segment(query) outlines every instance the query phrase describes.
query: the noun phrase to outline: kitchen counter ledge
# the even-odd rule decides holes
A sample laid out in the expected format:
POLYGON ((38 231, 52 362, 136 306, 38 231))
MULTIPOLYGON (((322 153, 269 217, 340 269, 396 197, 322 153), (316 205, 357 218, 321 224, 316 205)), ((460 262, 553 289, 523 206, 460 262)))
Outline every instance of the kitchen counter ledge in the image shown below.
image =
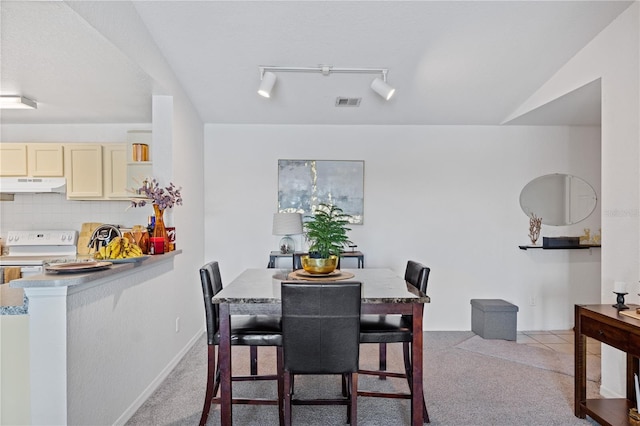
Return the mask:
POLYGON ((140 262, 124 263, 113 264, 112 266, 106 269, 92 272, 56 273, 48 273, 10 281, 10 287, 15 288, 70 287, 75 287, 93 283, 98 284, 98 281, 104 278, 109 279, 128 272, 139 272, 140 270, 159 263, 172 260, 177 255, 182 253, 182 250, 177 250, 161 255, 153 255, 140 262))
MULTIPOLYGON (((152 388, 157 377, 148 370, 148 354, 156 352, 171 340, 173 345, 187 337, 175 333, 174 318, 180 308, 171 306, 171 292, 180 290, 173 263, 182 250, 177 250, 161 255, 151 256, 140 262, 115 264, 104 270, 78 273, 49 273, 11 281, 11 287, 22 288, 28 301, 28 343, 30 406, 31 425, 59 425, 120 424, 132 414, 128 410, 146 398, 146 389, 152 388), (99 392, 88 392, 106 383, 114 384, 118 394, 109 410, 105 411, 104 395, 99 392), (132 375, 140 376, 140 386, 128 387, 132 375)), ((161 363, 168 361, 163 354, 161 363)))

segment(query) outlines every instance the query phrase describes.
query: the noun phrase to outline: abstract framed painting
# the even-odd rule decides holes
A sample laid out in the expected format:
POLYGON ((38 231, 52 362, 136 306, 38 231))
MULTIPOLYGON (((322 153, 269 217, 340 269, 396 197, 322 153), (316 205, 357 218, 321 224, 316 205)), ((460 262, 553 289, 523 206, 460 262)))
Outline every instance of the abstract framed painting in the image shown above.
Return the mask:
POLYGON ((338 160, 297 160, 279 159, 278 164, 278 212, 294 212, 301 213, 305 216, 310 216, 320 203, 326 203, 338 206, 346 213, 352 216, 351 224, 362 224, 364 217, 363 213, 364 199, 364 161, 338 160))

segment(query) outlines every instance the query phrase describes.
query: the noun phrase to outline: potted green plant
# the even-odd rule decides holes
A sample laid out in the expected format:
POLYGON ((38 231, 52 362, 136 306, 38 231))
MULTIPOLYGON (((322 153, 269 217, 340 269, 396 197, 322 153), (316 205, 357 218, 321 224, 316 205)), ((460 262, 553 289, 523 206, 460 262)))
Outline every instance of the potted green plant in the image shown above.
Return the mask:
POLYGON ((312 216, 304 216, 310 220, 304 223, 305 232, 305 236, 309 244, 309 255, 305 255, 301 257, 302 268, 309 273, 322 274, 333 272, 337 267, 339 255, 344 247, 351 243, 347 235, 349 220, 351 216, 343 212, 342 209, 334 205, 326 203, 320 203, 312 216))

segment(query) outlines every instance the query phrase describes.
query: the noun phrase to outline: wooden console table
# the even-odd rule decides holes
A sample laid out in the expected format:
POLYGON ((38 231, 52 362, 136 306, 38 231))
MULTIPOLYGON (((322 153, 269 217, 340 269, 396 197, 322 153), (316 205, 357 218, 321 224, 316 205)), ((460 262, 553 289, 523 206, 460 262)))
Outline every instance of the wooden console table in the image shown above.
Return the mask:
MULTIPOLYGON (((636 399, 634 388, 634 373, 638 373, 638 359, 640 355, 640 320, 621 315, 612 305, 575 305, 575 416, 584 418, 588 415, 602 425, 628 425, 628 413, 630 408, 635 407, 636 399), (586 337, 590 337, 601 342, 625 352, 627 356, 626 369, 626 398, 608 399, 586 399, 586 337)), ((638 305, 627 304, 632 309, 636 309, 638 305)))

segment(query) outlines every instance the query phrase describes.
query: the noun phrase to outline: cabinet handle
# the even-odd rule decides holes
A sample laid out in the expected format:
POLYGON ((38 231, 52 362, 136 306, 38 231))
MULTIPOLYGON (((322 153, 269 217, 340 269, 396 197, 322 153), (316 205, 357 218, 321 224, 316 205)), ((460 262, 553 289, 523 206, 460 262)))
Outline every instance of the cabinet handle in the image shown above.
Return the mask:
POLYGON ((605 334, 603 330, 598 330, 598 334, 601 336, 603 336, 605 334))

